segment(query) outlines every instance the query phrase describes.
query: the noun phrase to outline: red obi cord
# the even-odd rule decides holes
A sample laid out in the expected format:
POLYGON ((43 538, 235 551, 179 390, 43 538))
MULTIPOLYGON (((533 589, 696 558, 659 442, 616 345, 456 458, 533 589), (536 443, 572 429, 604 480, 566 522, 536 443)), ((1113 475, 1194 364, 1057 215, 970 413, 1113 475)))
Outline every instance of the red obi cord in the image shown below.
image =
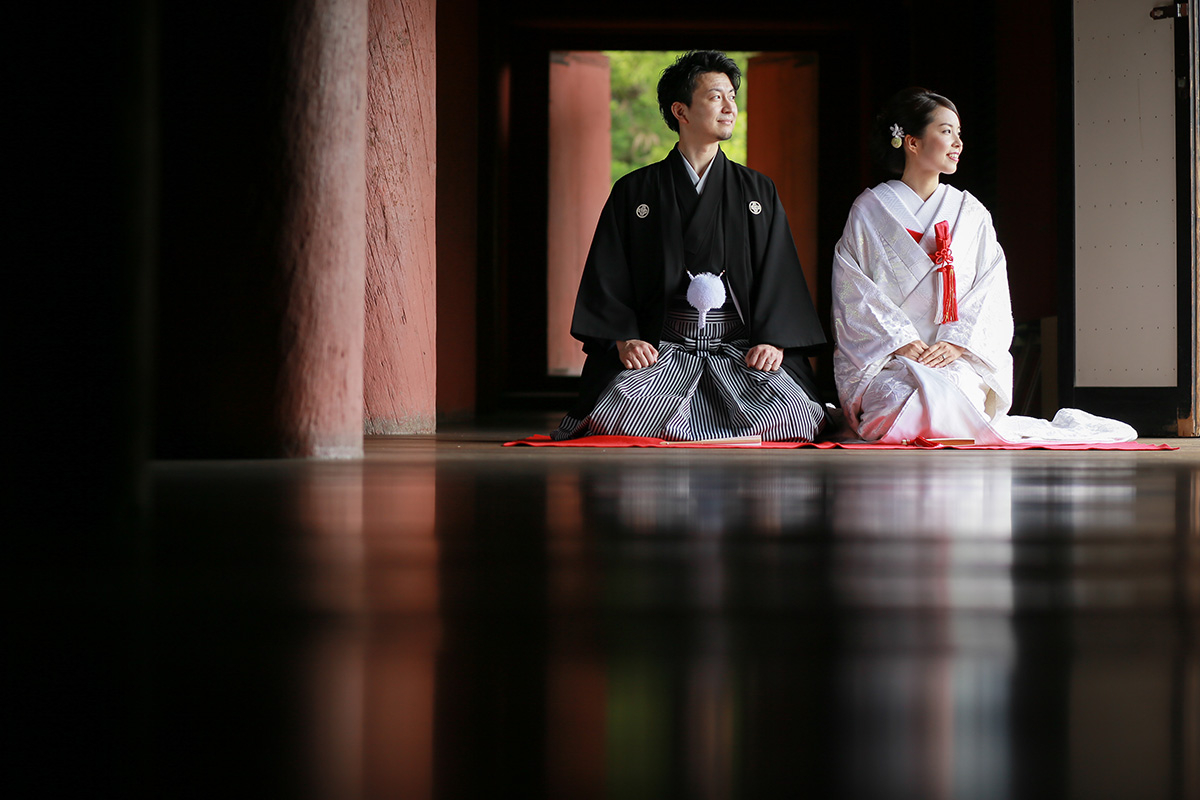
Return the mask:
POLYGON ((942 297, 942 314, 941 323, 958 321, 957 296, 955 274, 953 264, 953 258, 950 247, 951 238, 947 221, 941 221, 935 224, 936 249, 933 255, 933 261, 938 271, 942 273, 943 290, 942 297))

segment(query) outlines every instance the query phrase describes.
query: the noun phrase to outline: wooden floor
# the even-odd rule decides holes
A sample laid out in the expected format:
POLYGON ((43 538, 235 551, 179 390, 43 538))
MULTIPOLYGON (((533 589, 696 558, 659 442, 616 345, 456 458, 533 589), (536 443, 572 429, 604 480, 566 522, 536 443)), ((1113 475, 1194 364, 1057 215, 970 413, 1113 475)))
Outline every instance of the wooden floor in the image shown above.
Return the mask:
POLYGON ((358 462, 158 462, 147 477, 146 551, 131 569, 52 573, 21 585, 46 612, 14 649, 40 723, 26 733, 29 749, 52 762, 43 787, 79 786, 77 797, 252 798, 1110 798, 1194 800, 1200 792, 1200 442, 1175 439, 1176 452, 1013 452, 593 450, 500 447, 502 441, 548 430, 547 420, 527 418, 421 436, 372 438, 358 462))

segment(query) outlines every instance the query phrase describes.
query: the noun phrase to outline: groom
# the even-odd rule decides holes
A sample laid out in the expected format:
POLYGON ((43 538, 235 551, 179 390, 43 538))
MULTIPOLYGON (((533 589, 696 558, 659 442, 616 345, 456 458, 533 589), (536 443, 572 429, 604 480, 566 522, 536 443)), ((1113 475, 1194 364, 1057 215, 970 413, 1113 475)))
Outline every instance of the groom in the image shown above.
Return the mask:
POLYGON ((624 176, 615 185, 601 215, 582 276, 571 329, 586 353, 579 399, 569 412, 560 432, 585 419, 606 387, 623 371, 648 368, 658 361, 663 324, 670 298, 688 274, 722 273, 750 340, 744 363, 755 371, 785 373, 816 406, 806 438, 814 437, 825 419, 807 356, 824 347, 825 338, 810 297, 786 217, 773 182, 762 174, 728 160, 718 145, 732 136, 738 112, 736 94, 742 75, 736 63, 719 51, 691 51, 664 70, 657 91, 663 120, 680 139, 665 159, 624 176))

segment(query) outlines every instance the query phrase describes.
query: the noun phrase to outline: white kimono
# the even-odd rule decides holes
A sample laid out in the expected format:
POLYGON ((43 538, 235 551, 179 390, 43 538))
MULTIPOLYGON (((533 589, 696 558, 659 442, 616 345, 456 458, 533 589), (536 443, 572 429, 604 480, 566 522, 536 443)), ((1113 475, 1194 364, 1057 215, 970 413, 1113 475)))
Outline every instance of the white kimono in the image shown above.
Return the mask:
POLYGON ((1013 327, 1005 258, 986 208, 970 194, 942 184, 924 203, 909 186, 895 179, 863 192, 854 202, 842 237, 836 248, 833 276, 834 373, 840 400, 850 426, 863 440, 896 443, 918 439, 965 438, 980 444, 1130 441, 1138 436, 1131 426, 1073 409, 1060 410, 1053 421, 1008 415, 1012 400, 1013 366, 1010 351, 1013 327), (935 226, 944 220, 949 225, 958 320, 943 323, 943 278, 932 258, 936 248, 935 226), (930 346, 943 341, 965 348, 962 356, 943 368, 928 367, 891 353, 917 339, 930 346))

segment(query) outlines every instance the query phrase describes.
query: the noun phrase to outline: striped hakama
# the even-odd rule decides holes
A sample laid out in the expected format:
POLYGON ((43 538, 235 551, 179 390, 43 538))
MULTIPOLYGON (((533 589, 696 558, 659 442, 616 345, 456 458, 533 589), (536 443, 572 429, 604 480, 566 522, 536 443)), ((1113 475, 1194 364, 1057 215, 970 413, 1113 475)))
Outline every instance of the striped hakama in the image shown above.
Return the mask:
POLYGON ((747 332, 732 301, 707 313, 705 329, 700 330, 698 311, 681 295, 674 297, 665 319, 657 363, 649 367, 622 371, 605 390, 590 413, 582 420, 567 415, 551 437, 558 440, 590 435, 617 435, 661 438, 668 441, 687 441, 760 435, 764 441, 812 441, 825 421, 825 411, 782 369, 767 373, 747 366, 744 359, 749 349, 747 332))

